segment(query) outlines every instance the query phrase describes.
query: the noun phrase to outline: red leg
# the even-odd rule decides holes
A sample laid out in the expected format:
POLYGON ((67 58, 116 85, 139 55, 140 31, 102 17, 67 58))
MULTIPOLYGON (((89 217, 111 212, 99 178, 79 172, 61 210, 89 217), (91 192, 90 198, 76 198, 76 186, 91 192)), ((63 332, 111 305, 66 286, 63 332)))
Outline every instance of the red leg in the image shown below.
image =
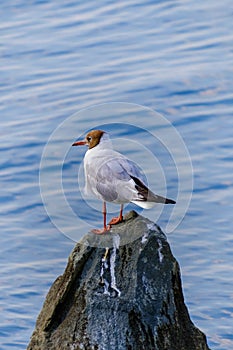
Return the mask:
POLYGON ((103 215, 104 227, 103 229, 93 229, 91 232, 95 234, 103 234, 108 231, 110 230, 110 225, 107 225, 106 222, 106 217, 107 213, 106 208, 106 202, 103 202, 103 207, 102 211, 103 215))
POLYGON ((103 202, 103 206, 102 210, 104 223, 104 229, 106 230, 107 229, 106 220, 107 213, 106 206, 106 202, 103 202))
POLYGON ((115 225, 123 221, 123 204, 121 204, 120 213, 119 212, 119 217, 116 217, 112 218, 110 222, 109 221, 109 225, 115 225))
POLYGON ((123 206, 124 208, 123 204, 121 204, 119 218, 121 223, 123 220, 123 206))

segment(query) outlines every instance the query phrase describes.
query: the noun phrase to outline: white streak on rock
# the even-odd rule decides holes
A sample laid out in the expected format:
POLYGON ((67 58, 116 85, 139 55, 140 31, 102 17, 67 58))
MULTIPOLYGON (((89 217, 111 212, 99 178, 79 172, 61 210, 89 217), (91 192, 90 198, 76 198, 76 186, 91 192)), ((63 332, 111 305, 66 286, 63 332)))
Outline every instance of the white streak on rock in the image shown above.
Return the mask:
MULTIPOLYGON (((104 273, 106 269, 107 271, 108 267, 108 266, 106 258, 103 258, 102 260, 101 269, 100 276, 102 283, 103 281, 104 287, 104 293, 102 294, 110 295, 109 289, 109 285, 108 281, 104 278, 104 273)), ((108 249, 107 247, 106 249, 108 249)))
POLYGON ((147 224, 147 226, 148 230, 155 230, 156 228, 156 227, 155 223, 151 223, 147 224))
POLYGON ((118 294, 119 297, 121 295, 121 291, 117 288, 116 282, 115 271, 115 267, 116 255, 117 249, 119 249, 120 240, 120 236, 117 234, 116 233, 113 237, 113 249, 111 253, 110 260, 110 265, 111 283, 111 288, 115 290, 118 294))
POLYGON ((147 242, 148 238, 148 232, 145 232, 143 236, 142 235, 141 243, 144 244, 147 242))
POLYGON ((107 280, 105 278, 104 281, 104 293, 102 294, 109 295, 110 295, 109 288, 109 284, 107 280))
POLYGON ((163 255, 161 251, 162 251, 162 244, 160 240, 158 238, 158 244, 159 246, 158 251, 159 259, 160 263, 162 263, 164 255, 163 255))

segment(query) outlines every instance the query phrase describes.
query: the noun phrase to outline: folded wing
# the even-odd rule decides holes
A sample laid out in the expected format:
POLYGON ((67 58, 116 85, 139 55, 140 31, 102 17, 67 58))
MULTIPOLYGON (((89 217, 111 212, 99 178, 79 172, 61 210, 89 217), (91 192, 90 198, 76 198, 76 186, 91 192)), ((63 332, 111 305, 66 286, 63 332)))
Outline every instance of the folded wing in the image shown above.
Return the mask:
POLYGON ((109 159, 108 161, 100 166, 96 175, 96 189, 105 201, 123 203, 132 202, 144 208, 150 208, 156 203, 175 204, 175 201, 163 197, 155 194, 145 185, 145 177, 137 165, 132 161, 122 157, 109 159))

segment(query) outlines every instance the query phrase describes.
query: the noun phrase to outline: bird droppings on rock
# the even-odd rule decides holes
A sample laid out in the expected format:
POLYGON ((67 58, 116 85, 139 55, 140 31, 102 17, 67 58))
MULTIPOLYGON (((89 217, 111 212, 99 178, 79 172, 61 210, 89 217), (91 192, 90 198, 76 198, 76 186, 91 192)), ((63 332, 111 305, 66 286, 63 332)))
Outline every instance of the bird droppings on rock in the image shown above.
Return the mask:
POLYGON ((105 279, 105 271, 107 271, 108 267, 107 259, 107 255, 109 250, 110 249, 106 248, 106 251, 104 256, 101 261, 101 265, 100 280, 101 286, 102 284, 104 289, 103 293, 106 295, 110 295, 109 288, 109 283, 107 279, 106 277, 105 279))
POLYGON ((160 263, 162 263, 163 259, 162 248, 162 244, 160 240, 158 238, 158 254, 160 263))
POLYGON ((114 234, 113 237, 113 247, 110 258, 110 263, 111 281, 111 287, 117 294, 119 296, 121 295, 121 291, 117 288, 115 271, 116 265, 116 257, 117 251, 119 248, 120 241, 120 237, 118 234, 114 234))

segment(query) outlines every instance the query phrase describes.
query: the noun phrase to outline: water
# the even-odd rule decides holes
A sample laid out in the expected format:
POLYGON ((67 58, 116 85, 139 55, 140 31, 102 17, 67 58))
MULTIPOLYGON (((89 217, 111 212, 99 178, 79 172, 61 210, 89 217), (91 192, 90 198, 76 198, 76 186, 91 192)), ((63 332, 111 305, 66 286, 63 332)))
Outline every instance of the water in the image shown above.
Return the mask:
MULTIPOLYGON (((0 4, 1 28, 1 80, 0 84, 1 134, 1 263, 0 304, 1 311, 0 330, 0 349, 25 349, 35 325, 35 321, 49 287, 56 277, 63 272, 69 253, 75 244, 52 225, 45 212, 40 195, 39 180, 39 165, 43 149, 49 137, 56 127, 70 116, 83 108, 97 104, 117 101, 142 104, 164 114, 182 136, 191 156, 194 172, 194 189, 191 204, 183 221, 168 238, 174 254, 180 263, 186 303, 193 321, 207 336, 210 349, 220 350, 233 349, 233 281, 232 194, 232 181, 233 80, 232 68, 233 56, 232 47, 233 31, 231 2, 227 0, 219 1, 148 1, 141 4, 138 0, 120 2, 98 1, 81 2, 15 1, 0 4)), ((169 191, 175 191, 177 180, 168 170, 169 191)), ((145 117, 145 129, 153 129, 153 120, 145 117)), ((142 166, 146 173, 150 171, 150 163, 145 159, 142 166)), ((82 121, 82 128, 90 129, 89 119, 82 121)), ((164 217, 160 222, 163 229, 166 224, 164 217)), ((134 133, 133 128, 129 136, 133 139, 134 133)), ((98 125, 105 121, 95 119, 98 125)))

